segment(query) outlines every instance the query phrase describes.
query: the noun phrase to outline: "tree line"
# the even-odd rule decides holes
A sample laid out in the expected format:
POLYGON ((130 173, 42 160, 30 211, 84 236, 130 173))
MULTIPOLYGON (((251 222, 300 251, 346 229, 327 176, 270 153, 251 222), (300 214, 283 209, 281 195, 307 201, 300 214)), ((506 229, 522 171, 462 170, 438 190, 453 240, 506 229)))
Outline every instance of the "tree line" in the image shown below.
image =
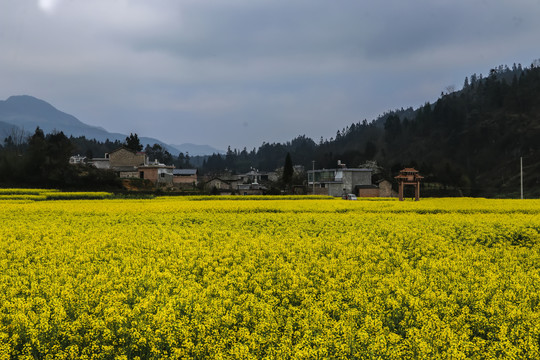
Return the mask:
POLYGON ((4 144, 0 146, 0 185, 15 187, 64 188, 75 189, 115 189, 120 187, 120 183, 114 173, 110 171, 99 170, 93 167, 82 164, 76 166, 70 165, 69 161, 76 148, 76 142, 69 138, 62 131, 46 134, 38 127, 32 136, 25 137, 22 132, 14 131, 4 139, 4 144))

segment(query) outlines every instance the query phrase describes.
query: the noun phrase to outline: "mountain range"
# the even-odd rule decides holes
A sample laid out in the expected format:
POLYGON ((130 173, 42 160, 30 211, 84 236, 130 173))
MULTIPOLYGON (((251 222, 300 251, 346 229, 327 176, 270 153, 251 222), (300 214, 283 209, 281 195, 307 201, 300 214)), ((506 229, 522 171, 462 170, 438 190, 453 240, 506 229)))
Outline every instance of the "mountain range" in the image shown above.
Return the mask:
MULTIPOLYGON (((54 131, 61 131, 67 136, 83 136, 89 139, 96 139, 97 141, 114 140, 124 141, 128 135, 125 134, 109 132, 103 128, 89 125, 82 122, 74 116, 61 111, 57 109, 52 105, 47 102, 28 95, 10 96, 6 101, 0 100, 0 135, 2 139, 14 133, 29 135, 33 134, 34 130, 39 127, 46 133, 50 133, 54 131)), ((148 145, 159 144, 172 154, 177 155, 181 152, 185 154, 188 153, 192 156, 201 155, 209 155, 215 153, 222 153, 224 152, 207 145, 201 145, 186 143, 178 145, 168 144, 154 138, 139 136, 141 142, 144 146, 148 145)))

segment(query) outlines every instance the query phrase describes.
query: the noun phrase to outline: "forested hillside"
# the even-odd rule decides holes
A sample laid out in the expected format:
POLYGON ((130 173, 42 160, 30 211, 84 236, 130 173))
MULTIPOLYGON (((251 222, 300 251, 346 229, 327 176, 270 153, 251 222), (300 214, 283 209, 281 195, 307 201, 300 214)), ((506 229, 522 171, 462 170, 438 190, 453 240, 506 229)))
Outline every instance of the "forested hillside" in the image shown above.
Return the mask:
POLYGON ((395 170, 402 165, 415 165, 432 180, 459 187, 465 195, 510 196, 519 192, 520 157, 523 157, 525 181, 524 187, 528 195, 540 196, 540 147, 540 68, 533 65, 528 69, 500 67, 492 70, 487 78, 481 79, 475 76, 465 79, 463 90, 441 96, 436 103, 423 105, 412 119, 398 119, 394 116, 387 119, 384 124, 384 140, 379 142, 380 150, 378 157, 383 164, 395 170))
POLYGON ((392 179, 402 167, 411 166, 418 168, 432 186, 454 189, 465 195, 515 197, 519 195, 520 157, 523 157, 525 196, 540 196, 540 64, 537 60, 529 67, 515 66, 511 68, 502 66, 492 69, 487 77, 475 74, 466 78, 462 90, 444 94, 434 103, 427 103, 418 109, 403 109, 386 113, 378 119, 370 123, 364 120, 337 131, 335 138, 321 139, 318 143, 304 136, 300 136, 285 144, 265 143, 257 150, 229 150, 225 156, 213 155, 202 165, 205 171, 218 171, 226 168, 235 171, 244 171, 251 166, 263 170, 271 170, 283 165, 286 154, 290 153, 295 164, 300 164, 311 170, 313 160, 317 168, 332 168, 339 159, 350 167, 355 167, 374 159, 384 169, 379 176, 392 179))

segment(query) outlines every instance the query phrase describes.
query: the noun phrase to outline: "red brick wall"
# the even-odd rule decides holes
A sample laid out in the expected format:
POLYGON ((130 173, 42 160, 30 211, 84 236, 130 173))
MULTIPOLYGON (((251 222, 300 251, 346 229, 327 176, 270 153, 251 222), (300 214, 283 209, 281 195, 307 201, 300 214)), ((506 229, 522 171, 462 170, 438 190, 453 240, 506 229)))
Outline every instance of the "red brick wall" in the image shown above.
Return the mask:
POLYGON ((375 188, 371 189, 360 189, 359 192, 358 196, 361 197, 379 197, 379 189, 375 188))
POLYGON ((197 183, 197 176, 195 175, 191 176, 174 176, 173 182, 179 184, 190 184, 197 183))
POLYGON ((144 179, 146 179, 152 181, 153 183, 157 183, 158 177, 158 170, 157 168, 153 168, 143 169, 142 168, 138 170, 144 172, 144 179))

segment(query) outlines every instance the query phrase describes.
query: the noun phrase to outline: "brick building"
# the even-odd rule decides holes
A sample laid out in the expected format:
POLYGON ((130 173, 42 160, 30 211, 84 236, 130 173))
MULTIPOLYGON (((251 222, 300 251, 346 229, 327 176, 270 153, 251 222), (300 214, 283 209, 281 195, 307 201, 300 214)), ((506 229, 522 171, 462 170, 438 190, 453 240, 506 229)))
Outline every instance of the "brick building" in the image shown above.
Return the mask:
POLYGON ((338 168, 334 169, 308 170, 308 184, 309 188, 315 188, 315 194, 328 195, 338 197, 351 193, 356 194, 359 187, 372 185, 372 170, 363 168, 346 168, 345 165, 338 161, 338 168))

